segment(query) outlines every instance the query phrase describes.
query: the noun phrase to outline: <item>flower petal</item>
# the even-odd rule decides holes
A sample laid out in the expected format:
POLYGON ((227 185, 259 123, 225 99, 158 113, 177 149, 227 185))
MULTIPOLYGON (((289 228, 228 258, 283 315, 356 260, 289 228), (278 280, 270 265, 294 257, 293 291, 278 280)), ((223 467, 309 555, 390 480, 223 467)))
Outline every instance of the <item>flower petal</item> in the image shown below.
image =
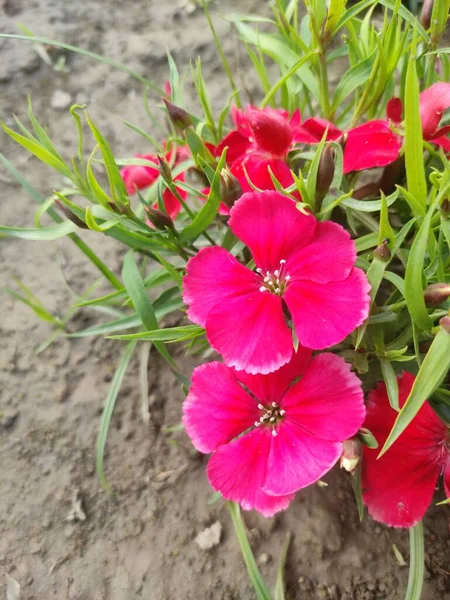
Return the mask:
POLYGON ((293 354, 290 362, 273 372, 266 375, 257 374, 252 375, 243 371, 235 371, 235 375, 240 382, 246 386, 259 402, 266 404, 273 402, 279 402, 286 391, 295 379, 303 375, 310 361, 312 352, 308 349, 301 347, 293 354))
POLYGON ((364 422, 365 414, 364 397, 360 379, 350 371, 350 366, 342 358, 330 353, 324 353, 313 358, 301 380, 288 389, 280 404, 285 411, 285 419, 296 423, 304 428, 317 437, 332 441, 343 441, 355 435, 364 422))
POLYGON ((232 370, 225 365, 217 362, 212 362, 197 367, 192 374, 192 384, 187 397, 183 405, 183 424, 195 448, 200 452, 209 453, 215 450, 221 445, 230 441, 250 427, 259 419, 260 413, 256 402, 242 387, 238 382, 232 370))
POLYGON ((346 230, 340 225, 328 221, 317 223, 313 238, 307 246, 302 248, 290 256, 286 264, 286 271, 291 277, 292 282, 297 279, 313 281, 319 283, 326 283, 344 279, 348 277, 356 261, 356 253, 355 244, 346 230))
POLYGON ((313 236, 316 225, 316 219, 311 215, 305 215, 297 209, 294 201, 280 193, 267 191, 262 193, 252 192, 243 194, 230 211, 229 225, 235 235, 248 246, 258 267, 271 272, 279 268, 281 259, 285 260, 298 248, 307 244, 313 236))
POLYGON ((444 110, 450 107, 450 83, 443 82, 439 82, 432 85, 420 94, 420 114, 424 139, 428 140, 431 139, 439 125, 444 110))
POLYGON ((226 364, 239 370, 244 370, 250 373, 269 373, 279 368, 288 362, 292 356, 293 348, 291 331, 286 324, 280 297, 267 291, 263 292, 257 291, 233 297, 230 295, 225 301, 215 305, 208 314, 206 322, 206 331, 208 340, 213 348, 222 355, 226 364))
POLYGON ((230 299, 239 296, 245 296, 260 288, 260 277, 241 264, 226 250, 217 246, 200 249, 199 253, 188 261, 186 269, 187 273, 183 281, 183 300, 189 306, 187 313, 192 321, 204 327, 210 310, 217 304, 225 306, 230 299))
MULTIPOLYGON (((426 402, 411 423, 388 451, 378 459, 379 450, 371 450, 365 446, 362 474, 363 499, 374 519, 395 527, 411 527, 418 523, 423 517, 432 499, 437 479, 442 467, 442 443, 445 438, 445 426, 435 414, 430 405, 426 402)), ((365 426, 375 435, 380 447, 384 444, 398 414, 390 405, 385 385, 380 383, 369 395, 365 426)), ((404 404, 414 381, 414 376, 405 372, 399 380, 399 395, 400 407, 404 404)))
POLYGON ((296 127, 293 132, 293 141, 296 143, 315 144, 320 142, 328 126, 327 141, 337 140, 342 135, 342 131, 329 121, 318 118, 312 118, 306 120, 303 124, 296 127))
POLYGON ((264 155, 258 152, 251 152, 234 162, 230 170, 234 176, 238 179, 244 192, 251 192, 253 189, 248 180, 249 179, 255 187, 261 190, 276 190, 273 181, 270 175, 270 171, 283 188, 289 188, 294 182, 292 174, 288 166, 283 160, 276 158, 268 158, 264 155))
POLYGON ((340 342, 367 318, 369 310, 369 284, 365 275, 360 269, 354 268, 347 279, 323 284, 316 283, 311 281, 294 281, 288 285, 283 297, 291 313, 298 339, 302 345, 316 350, 329 347, 340 342))
POLYGON ((223 138, 214 151, 214 156, 220 157, 225 147, 228 147, 226 158, 228 164, 231 164, 244 155, 252 146, 250 140, 237 130, 233 130, 224 138, 223 138))
POLYGON ((276 111, 270 108, 260 109, 248 105, 245 115, 251 128, 253 136, 259 149, 269 153, 274 157, 283 157, 289 148, 292 140, 292 131, 287 118, 287 114, 280 114, 276 111))
POLYGON ((294 495, 285 495, 276 497, 270 496, 263 492, 262 485, 265 480, 272 436, 268 427, 254 430, 232 442, 221 447, 212 455, 207 468, 207 475, 213 488, 218 491, 227 499, 239 503, 246 510, 256 509, 267 517, 287 508, 294 495))
POLYGON ((388 102, 386 108, 386 114, 387 118, 391 120, 395 124, 400 124, 402 120, 403 106, 401 99, 397 97, 392 97, 388 102))
POLYGON ((402 144, 402 138, 391 131, 388 122, 381 120, 374 120, 353 129, 348 132, 344 150, 344 173, 372 168, 385 166, 396 160, 399 154, 402 144))
POLYGON ((262 489, 268 494, 278 496, 292 493, 317 481, 336 463, 342 452, 342 443, 323 440, 318 438, 296 423, 285 418, 277 427, 277 436, 273 437, 268 462, 267 475, 262 489))

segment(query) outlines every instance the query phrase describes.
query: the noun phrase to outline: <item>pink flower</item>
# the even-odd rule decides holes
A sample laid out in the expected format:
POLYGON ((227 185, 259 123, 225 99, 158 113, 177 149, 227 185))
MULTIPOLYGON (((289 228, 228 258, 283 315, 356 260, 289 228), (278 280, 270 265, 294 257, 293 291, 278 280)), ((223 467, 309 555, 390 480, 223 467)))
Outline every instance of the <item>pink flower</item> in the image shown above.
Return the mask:
MULTIPOLYGON (((121 174, 126 186, 128 194, 131 195, 154 184, 160 176, 159 169, 148 166, 140 165, 131 165, 121 169, 121 174)), ((178 199, 167 187, 163 192, 163 201, 166 212, 173 220, 178 215, 181 209, 181 205, 178 199)), ((145 155, 137 154, 135 158, 141 158, 152 162, 158 166, 158 157, 155 155, 145 155)), ((184 148, 177 149, 176 164, 186 159, 186 152, 184 148)), ((187 197, 187 192, 177 186, 178 192, 184 201, 187 197)), ((173 179, 184 183, 185 177, 183 172, 173 179)), ((171 162, 172 151, 170 151, 165 154, 166 161, 171 162)), ((152 207, 158 208, 157 201, 152 207)))
MULTIPOLYGON (((422 519, 431 501, 440 472, 444 472, 444 484, 446 495, 450 498, 450 430, 437 416, 429 404, 425 402, 411 423, 386 453, 379 460, 377 456, 379 451, 365 447, 362 474, 363 499, 374 519, 395 527, 412 527, 422 519)), ((365 426, 375 435, 380 447, 384 444, 398 414, 390 405, 384 383, 380 383, 369 395, 365 426)), ((415 379, 412 374, 405 372, 398 379, 400 408, 405 403, 415 379)))
POLYGON ((237 372, 223 364, 214 362, 196 368, 192 377, 192 385, 183 407, 183 423, 196 449, 204 453, 213 452, 206 471, 212 487, 228 499, 240 503, 245 510, 256 509, 266 517, 286 508, 296 491, 317 481, 336 463, 342 453, 342 442, 356 433, 364 420, 365 410, 360 382, 343 359, 328 353, 317 356, 311 360, 311 351, 301 348, 289 363, 277 371, 268 375, 250 375, 243 372, 237 372))
POLYGON ((348 233, 339 225, 329 222, 317 222, 314 216, 301 213, 291 199, 277 192, 245 193, 231 209, 229 225, 233 233, 250 249, 257 268, 256 272, 241 264, 232 254, 218 246, 203 249, 188 262, 183 294, 189 318, 205 328, 210 345, 223 356, 226 364, 251 373, 270 373, 290 361, 293 351, 292 332, 286 321, 285 311, 289 310, 299 342, 308 348, 322 349, 340 342, 368 317, 369 300, 368 293, 369 285, 363 271, 354 267, 356 257, 355 246, 348 233))

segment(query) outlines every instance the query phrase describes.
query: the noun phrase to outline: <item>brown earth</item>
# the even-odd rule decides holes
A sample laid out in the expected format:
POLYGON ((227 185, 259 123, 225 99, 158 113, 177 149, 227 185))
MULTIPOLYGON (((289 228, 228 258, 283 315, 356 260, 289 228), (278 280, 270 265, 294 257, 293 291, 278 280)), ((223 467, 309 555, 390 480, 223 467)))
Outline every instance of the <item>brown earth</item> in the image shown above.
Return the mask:
MULTIPOLYGON (((108 440, 107 474, 116 494, 110 496, 100 487, 95 472, 95 443, 102 406, 123 346, 103 338, 60 339, 38 355, 37 348, 53 331, 21 303, 2 294, 0 413, 1 491, 0 512, 0 570, 20 582, 22 600, 195 600, 254 599, 224 501, 208 504, 212 494, 205 475, 206 459, 195 452, 183 432, 167 433, 163 428, 179 423, 183 395, 175 378, 155 353, 151 355, 149 375, 150 423, 141 418, 137 360, 133 360, 121 391, 108 440), (194 541, 198 533, 217 520, 223 528, 220 544, 210 550, 201 550, 194 541), (80 499, 86 520, 71 520, 75 498, 80 499)), ((287 531, 294 535, 286 564, 289 599, 377 600, 403 599, 406 588, 407 566, 400 567, 392 549, 394 543, 408 563, 408 533, 379 526, 367 517, 359 524, 349 480, 336 470, 327 477, 328 487, 314 486, 299 493, 288 512, 271 519, 245 513, 253 547, 267 581, 274 583, 280 549, 287 531)), ((203 14, 188 2, 145 0, 99 0, 67 2, 60 0, 0 0, 1 31, 16 32, 16 23, 25 23, 35 34, 82 46, 123 62, 160 84, 167 78, 166 47, 183 67, 190 57, 201 55, 214 106, 222 107, 228 88, 203 14)), ((141 86, 126 74, 78 55, 67 56, 68 73, 58 72, 44 64, 29 42, 0 40, 0 117, 12 125, 14 113, 25 119, 27 95, 32 95, 35 114, 46 124, 56 145, 68 157, 76 152, 74 128, 69 114, 50 105, 55 89, 69 93, 73 101, 87 103, 96 123, 121 157, 147 151, 141 138, 122 125, 120 117, 151 129, 143 107, 141 86)), ((14 275, 31 288, 54 314, 62 314, 98 275, 68 239, 53 243, 0 240, 1 285, 14 287, 14 275)), ((450 600, 448 508, 432 509, 426 519, 426 581, 423 600, 450 600)), ((32 226, 36 205, 3 167, 0 171, 0 224, 32 226)), ((2 151, 44 197, 61 184, 61 179, 2 135, 2 151)), ((118 274, 123 250, 111 240, 90 232, 82 236, 118 274)), ((236 40, 227 22, 219 19, 215 9, 215 22, 236 67, 236 40)), ((69 324, 73 331, 105 319, 98 312, 83 310, 69 324)), ((243 2, 229 1, 219 12, 264 10, 255 0, 243 2)), ((241 84, 252 89, 246 70, 241 64, 241 84)), ((180 355, 187 375, 196 362, 180 355)), ((6 598, 6 579, 1 579, 0 598, 6 598)), ((193 101, 193 87, 188 83, 188 98, 193 101)))

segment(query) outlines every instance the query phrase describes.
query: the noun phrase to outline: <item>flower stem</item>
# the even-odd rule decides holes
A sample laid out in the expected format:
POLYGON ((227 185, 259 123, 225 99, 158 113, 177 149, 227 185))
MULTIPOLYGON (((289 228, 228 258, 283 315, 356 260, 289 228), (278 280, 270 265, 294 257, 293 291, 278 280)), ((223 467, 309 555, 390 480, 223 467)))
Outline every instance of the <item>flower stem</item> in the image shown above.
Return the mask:
POLYGON ((326 60, 325 55, 322 49, 319 54, 319 75, 321 92, 322 104, 322 109, 324 114, 324 118, 328 119, 330 115, 330 100, 329 95, 328 76, 326 60))
POLYGON ((236 535, 238 539, 243 557, 244 561, 246 565, 251 582, 255 590, 258 600, 272 600, 272 597, 264 581, 258 568, 245 531, 245 526, 241 517, 239 505, 233 502, 228 502, 228 505, 235 529, 236 535))

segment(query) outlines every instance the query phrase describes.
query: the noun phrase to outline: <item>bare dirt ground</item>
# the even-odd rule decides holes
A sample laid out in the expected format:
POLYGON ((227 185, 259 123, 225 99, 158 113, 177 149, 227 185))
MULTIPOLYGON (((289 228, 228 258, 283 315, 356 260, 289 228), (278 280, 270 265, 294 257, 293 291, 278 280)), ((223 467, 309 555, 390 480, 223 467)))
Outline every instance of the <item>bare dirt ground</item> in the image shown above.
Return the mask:
MULTIPOLYGON (((183 396, 176 380, 156 354, 151 356, 149 376, 150 424, 141 420, 137 361, 131 365, 120 394, 108 441, 107 474, 116 494, 110 496, 100 487, 95 472, 95 443, 101 410, 122 346, 108 339, 60 339, 38 356, 35 349, 51 333, 51 326, 41 322, 19 302, 2 294, 0 369, 0 455, 1 473, 0 530, 0 598, 6 598, 5 572, 21 584, 21 600, 249 600, 253 597, 224 501, 208 504, 212 494, 205 476, 206 459, 194 452, 184 432, 164 433, 164 427, 179 423, 183 396), (199 532, 218 520, 223 527, 220 544, 210 550, 201 550, 194 540, 199 532), (86 517, 73 520, 74 497, 80 499, 86 517)), ((367 519, 358 522, 350 482, 336 470, 326 478, 330 486, 303 490, 286 514, 267 520, 253 513, 245 515, 254 549, 268 582, 274 583, 277 559, 287 530, 294 534, 287 562, 288 597, 292 600, 391 600, 404 598, 408 568, 397 563, 393 543, 408 563, 408 532, 388 529, 367 519)), ((201 55, 214 106, 223 107, 226 84, 203 14, 181 0, 78 0, 0 0, 0 30, 17 33, 16 23, 25 23, 35 34, 72 43, 117 59, 160 84, 167 78, 166 47, 184 67, 190 57, 201 55)), ((52 107, 51 99, 56 89, 68 93, 73 101, 87 103, 92 116, 119 156, 148 151, 141 138, 121 124, 120 117, 151 129, 143 108, 141 87, 126 74, 77 55, 67 56, 68 73, 56 72, 42 62, 29 42, 0 40, 0 117, 12 125, 14 113, 25 119, 28 93, 32 95, 35 113, 46 124, 58 148, 68 157, 76 153, 74 128, 68 112, 52 107)), ((70 240, 48 243, 0 240, 0 284, 13 287, 16 275, 56 314, 64 311, 97 275, 70 240)), ((450 600, 448 508, 432 509, 426 519, 426 579, 423 600, 450 600)), ((0 224, 32 226, 36 205, 3 167, 0 171, 0 224)), ((1 150, 45 197, 61 183, 60 179, 2 135, 1 150)), ((83 236, 118 274, 121 266, 121 248, 111 240, 89 232, 83 236)), ((236 61, 236 41, 227 22, 220 20, 214 7, 215 21, 233 65, 236 61)), ((259 1, 233 2, 220 6, 220 12, 266 10, 259 1)), ((71 323, 72 331, 102 320, 99 315, 85 309, 71 323)), ((183 359, 187 375, 194 364, 193 359, 183 359)), ((246 85, 251 87, 245 69, 241 69, 246 85)))

